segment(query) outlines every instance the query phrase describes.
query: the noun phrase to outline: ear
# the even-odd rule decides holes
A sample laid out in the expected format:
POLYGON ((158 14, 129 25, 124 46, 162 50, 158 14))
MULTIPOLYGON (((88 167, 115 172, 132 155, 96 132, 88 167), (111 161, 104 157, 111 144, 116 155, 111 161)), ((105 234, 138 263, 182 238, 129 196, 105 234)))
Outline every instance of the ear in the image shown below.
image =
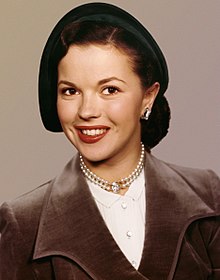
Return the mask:
POLYGON ((158 93, 160 89, 160 84, 157 82, 154 83, 154 84, 145 91, 143 100, 142 104, 142 108, 141 115, 143 115, 147 107, 150 111, 151 110, 158 93))

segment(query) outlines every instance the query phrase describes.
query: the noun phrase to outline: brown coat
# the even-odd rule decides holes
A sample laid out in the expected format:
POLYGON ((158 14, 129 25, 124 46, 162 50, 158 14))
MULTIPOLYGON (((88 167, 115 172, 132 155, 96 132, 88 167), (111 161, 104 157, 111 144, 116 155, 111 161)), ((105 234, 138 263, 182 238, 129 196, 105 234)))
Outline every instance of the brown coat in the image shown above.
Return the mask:
POLYGON ((10 203, 2 205, 0 213, 0 228, 2 235, 0 249, 0 280, 54 279, 61 280, 79 279, 128 280, 161 280, 166 279, 185 280, 220 279, 220 182, 218 178, 213 172, 179 167, 162 162, 148 153, 146 159, 146 227, 144 248, 141 263, 138 271, 133 268, 118 247, 104 223, 83 176, 79 169, 79 159, 77 155, 67 166, 59 177, 10 203))

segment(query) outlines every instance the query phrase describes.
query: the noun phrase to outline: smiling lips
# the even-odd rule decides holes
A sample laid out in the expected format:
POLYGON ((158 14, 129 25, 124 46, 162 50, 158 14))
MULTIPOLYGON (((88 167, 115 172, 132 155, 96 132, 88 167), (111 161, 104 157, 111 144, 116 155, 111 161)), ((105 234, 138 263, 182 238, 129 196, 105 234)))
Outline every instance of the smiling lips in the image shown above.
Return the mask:
POLYGON ((81 141, 82 141, 89 144, 95 143, 101 140, 107 133, 109 129, 109 127, 103 126, 76 126, 75 128, 77 129, 78 135, 81 141))

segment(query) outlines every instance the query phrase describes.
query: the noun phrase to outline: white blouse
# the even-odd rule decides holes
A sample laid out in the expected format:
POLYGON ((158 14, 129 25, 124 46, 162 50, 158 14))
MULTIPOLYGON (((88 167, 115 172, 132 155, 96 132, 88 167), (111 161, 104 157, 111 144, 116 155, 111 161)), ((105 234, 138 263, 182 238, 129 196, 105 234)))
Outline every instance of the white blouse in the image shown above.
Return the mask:
POLYGON ((138 269, 141 260, 144 243, 145 233, 145 215, 146 207, 145 190, 145 186, 144 169, 139 176, 131 185, 125 195, 121 195, 112 193, 102 189, 102 188, 87 180, 88 185, 95 200, 99 210, 109 230, 119 247, 126 257, 135 268, 138 269))

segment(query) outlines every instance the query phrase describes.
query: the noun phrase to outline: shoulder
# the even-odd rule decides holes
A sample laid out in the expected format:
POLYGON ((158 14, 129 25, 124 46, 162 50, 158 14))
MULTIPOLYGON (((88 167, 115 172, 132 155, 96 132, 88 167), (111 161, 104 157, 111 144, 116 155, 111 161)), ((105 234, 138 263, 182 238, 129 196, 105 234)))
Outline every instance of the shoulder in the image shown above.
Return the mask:
POLYGON ((8 264, 16 268, 20 263, 24 265, 23 261, 24 259, 26 264, 31 256, 35 240, 37 233, 43 205, 45 199, 46 199, 48 191, 50 188, 50 183, 48 182, 29 192, 11 201, 5 202, 0 208, 0 260, 3 265, 3 270, 1 270, 0 274, 6 269, 7 273, 11 273, 7 269, 8 264))
POLYGON ((203 169, 187 167, 182 166, 169 163, 164 163, 167 167, 171 169, 176 175, 177 177, 181 177, 183 181, 184 180, 190 184, 201 185, 201 184, 206 186, 209 185, 216 186, 220 187, 220 180, 216 173, 213 171, 209 169, 203 169))
POLYGON ((152 163, 156 168, 160 168, 160 169, 164 176, 173 177, 178 177, 190 182, 210 183, 210 181, 219 184, 220 182, 219 178, 215 172, 209 169, 203 169, 188 167, 166 162, 157 158, 154 156, 150 154, 149 156, 152 163))
POLYGON ((185 167, 168 163, 166 163, 167 167, 171 169, 176 175, 179 179, 183 180, 187 183, 192 186, 196 186, 202 188, 207 189, 207 188, 215 192, 215 191, 220 193, 220 179, 215 172, 209 169, 202 169, 185 167))
POLYGON ((0 208, 0 232, 2 229, 2 227, 6 227, 6 224, 15 225, 20 229, 25 228, 30 228, 38 223, 39 218, 43 204, 43 203, 46 198, 46 194, 49 190, 50 182, 47 182, 31 191, 22 195, 15 199, 4 203, 2 205, 0 208))
POLYGON ((30 191, 26 193, 21 195, 15 199, 8 201, 2 205, 3 207, 6 203, 8 205, 17 212, 22 212, 22 209, 28 210, 29 208, 33 208, 35 209, 41 203, 44 198, 44 196, 50 185, 51 181, 49 181, 45 183, 30 191))
POLYGON ((177 179, 182 180, 189 183, 190 184, 201 184, 208 185, 212 184, 217 185, 220 187, 220 180, 217 174, 213 171, 209 169, 203 169, 188 167, 178 165, 171 163, 166 162, 155 157, 151 155, 150 154, 151 159, 155 166, 155 167, 160 168, 162 175, 168 178, 177 179))
MULTIPOLYGON (((47 201, 50 197, 51 192, 55 185, 63 185, 68 184, 68 182, 73 176, 74 171, 75 167, 78 163, 79 159, 78 160, 78 155, 75 155, 67 164, 58 176, 53 179, 24 194, 13 200, 3 203, 0 209, 0 224, 2 224, 2 219, 7 218, 13 218, 21 223, 30 223, 37 222, 39 220, 42 209, 47 203, 47 201)), ((65 189, 64 192, 65 195, 65 189)))
POLYGON ((171 186, 173 186, 174 190, 182 195, 187 198, 188 197, 192 198, 196 196, 201 198, 200 199, 213 208, 213 207, 220 212, 220 179, 214 171, 207 169, 203 169, 186 167, 170 163, 168 163, 157 158, 150 154, 150 161, 156 174, 165 182, 171 186))

